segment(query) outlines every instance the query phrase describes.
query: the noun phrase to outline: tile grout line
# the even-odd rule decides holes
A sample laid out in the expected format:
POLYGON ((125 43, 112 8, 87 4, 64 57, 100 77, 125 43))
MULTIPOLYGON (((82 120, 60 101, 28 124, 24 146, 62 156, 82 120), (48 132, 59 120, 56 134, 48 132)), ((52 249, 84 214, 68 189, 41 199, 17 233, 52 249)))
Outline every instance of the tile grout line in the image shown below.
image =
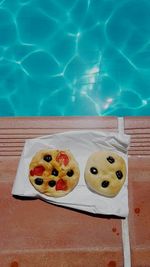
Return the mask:
MULTIPOLYGON (((122 238, 123 246, 124 262, 124 267, 131 267, 131 256, 130 245, 129 230, 128 217, 125 217, 127 218, 121 220, 122 222, 122 238)), ((120 134, 124 134, 124 118, 122 117, 118 117, 118 131, 120 134)))
MULTIPOLYGON (((43 253, 50 253, 50 252, 54 253, 61 252, 66 253, 70 252, 74 253, 79 252, 91 252, 93 253, 101 251, 102 252, 110 252, 110 251, 115 253, 116 252, 121 251, 121 247, 119 246, 114 248, 107 246, 109 247, 104 247, 100 249, 96 247, 88 248, 83 247, 81 248, 57 248, 53 249, 47 248, 41 248, 35 249, 31 248, 19 249, 15 249, 11 250, 12 255, 13 254, 18 253, 18 254, 23 252, 24 253, 43 253)), ((5 249, 0 251, 0 255, 10 254, 10 249, 5 249)))

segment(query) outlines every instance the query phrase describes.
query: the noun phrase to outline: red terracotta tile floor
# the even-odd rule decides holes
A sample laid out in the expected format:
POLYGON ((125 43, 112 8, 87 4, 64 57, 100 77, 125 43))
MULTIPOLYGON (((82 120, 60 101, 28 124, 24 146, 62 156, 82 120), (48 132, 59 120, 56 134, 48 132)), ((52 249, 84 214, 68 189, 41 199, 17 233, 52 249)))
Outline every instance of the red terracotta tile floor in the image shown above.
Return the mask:
MULTIPOLYGON (((1 118, 0 121, 0 267, 123 267, 123 253, 121 223, 121 219, 112 217, 102 216, 96 216, 81 212, 48 204, 43 201, 37 200, 25 200, 13 197, 12 198, 11 191, 19 160, 25 139, 62 131, 84 129, 93 129, 109 131, 117 131, 118 123, 116 117, 47 117, 37 118, 1 118)), ((125 132, 131 135, 131 144, 129 150, 129 225, 131 248, 131 258, 133 267, 150 267, 150 117, 125 117, 125 132)))

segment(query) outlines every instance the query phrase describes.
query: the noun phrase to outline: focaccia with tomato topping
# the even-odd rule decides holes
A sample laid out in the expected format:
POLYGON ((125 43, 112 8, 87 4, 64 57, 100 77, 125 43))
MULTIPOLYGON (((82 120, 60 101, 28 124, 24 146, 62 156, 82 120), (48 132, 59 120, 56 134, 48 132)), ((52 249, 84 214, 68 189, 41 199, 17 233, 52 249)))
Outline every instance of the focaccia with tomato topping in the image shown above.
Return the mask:
POLYGON ((33 157, 29 166, 29 179, 31 183, 37 191, 48 196, 55 197, 61 197, 66 195, 72 191, 76 186, 78 184, 80 173, 79 169, 78 164, 73 155, 69 150, 52 150, 48 149, 50 150, 41 150, 34 155, 36 156, 33 157))

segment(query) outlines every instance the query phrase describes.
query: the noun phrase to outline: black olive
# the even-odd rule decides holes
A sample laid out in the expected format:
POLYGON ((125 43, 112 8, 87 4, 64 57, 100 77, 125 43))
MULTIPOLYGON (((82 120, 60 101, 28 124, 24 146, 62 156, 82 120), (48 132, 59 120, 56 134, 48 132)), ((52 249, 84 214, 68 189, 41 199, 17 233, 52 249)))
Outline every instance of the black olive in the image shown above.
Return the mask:
POLYGON ((91 167, 90 170, 91 173, 95 175, 98 173, 98 172, 97 168, 93 167, 91 167))
POLYGON ((105 188, 109 186, 109 181, 106 180, 102 182, 101 185, 104 189, 105 188))
POLYGON ((52 175, 57 176, 58 176, 58 171, 55 169, 52 170, 52 175))
POLYGON ((43 183, 43 179, 41 178, 37 178, 34 180, 36 185, 42 185, 43 183))
POLYGON ((74 171, 73 170, 69 170, 67 173, 67 176, 71 177, 72 175, 73 177, 74 171))
POLYGON ((116 175, 118 179, 122 179, 123 175, 123 174, 119 169, 117 172, 116 170, 116 175))
POLYGON ((54 187, 56 185, 56 181, 52 180, 50 181, 48 182, 50 183, 48 183, 50 187, 54 187))
POLYGON ((50 162, 52 160, 52 156, 50 155, 46 155, 42 158, 47 162, 50 162))
POLYGON ((112 164, 113 163, 115 162, 115 159, 111 156, 110 155, 107 159, 108 162, 112 164))

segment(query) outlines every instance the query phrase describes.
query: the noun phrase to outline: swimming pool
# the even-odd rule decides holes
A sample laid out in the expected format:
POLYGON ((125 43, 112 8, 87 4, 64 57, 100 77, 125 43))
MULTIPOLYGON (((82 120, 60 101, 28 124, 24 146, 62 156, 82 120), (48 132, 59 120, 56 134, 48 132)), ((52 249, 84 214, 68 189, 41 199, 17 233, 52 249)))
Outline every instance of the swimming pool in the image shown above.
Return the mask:
POLYGON ((17 116, 78 115, 114 115, 118 116, 137 115, 150 115, 150 0, 144 0, 53 0, 0 0, 0 116, 17 116))

